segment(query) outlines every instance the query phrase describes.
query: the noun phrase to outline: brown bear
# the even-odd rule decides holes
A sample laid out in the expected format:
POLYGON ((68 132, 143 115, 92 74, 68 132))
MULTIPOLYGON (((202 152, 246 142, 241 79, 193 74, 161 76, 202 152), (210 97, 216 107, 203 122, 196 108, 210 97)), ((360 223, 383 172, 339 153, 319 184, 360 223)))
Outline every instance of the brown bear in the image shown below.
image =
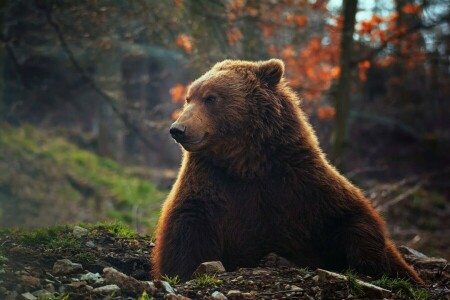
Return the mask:
POLYGON ((153 275, 157 277, 164 274, 188 280, 199 264, 206 261, 220 260, 228 271, 240 267, 254 267, 267 253, 274 252, 298 265, 339 271, 351 269, 362 274, 378 277, 383 274, 411 279, 414 283, 423 283, 415 271, 406 264, 389 238, 384 221, 359 189, 342 176, 326 159, 318 144, 317 138, 300 107, 298 98, 283 79, 284 65, 281 60, 272 59, 267 61, 255 62, 228 60, 219 63, 190 85, 183 112, 170 129, 171 135, 185 150, 179 175, 163 207, 156 234, 156 246, 153 253, 153 275))

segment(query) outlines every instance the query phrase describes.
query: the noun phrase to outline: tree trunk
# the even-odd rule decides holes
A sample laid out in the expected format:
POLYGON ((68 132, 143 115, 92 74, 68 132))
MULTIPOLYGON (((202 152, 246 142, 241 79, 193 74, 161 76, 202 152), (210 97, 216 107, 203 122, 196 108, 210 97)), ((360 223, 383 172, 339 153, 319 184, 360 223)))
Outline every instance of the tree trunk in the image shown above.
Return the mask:
POLYGON ((351 76, 352 70, 351 61, 353 49, 353 38, 355 23, 355 19, 357 8, 357 0, 345 0, 343 3, 343 8, 342 15, 344 19, 341 42, 340 75, 337 86, 335 102, 336 113, 335 124, 332 137, 332 149, 331 158, 333 163, 338 167, 342 167, 342 158, 346 141, 347 123, 349 111, 349 103, 351 84, 351 76))

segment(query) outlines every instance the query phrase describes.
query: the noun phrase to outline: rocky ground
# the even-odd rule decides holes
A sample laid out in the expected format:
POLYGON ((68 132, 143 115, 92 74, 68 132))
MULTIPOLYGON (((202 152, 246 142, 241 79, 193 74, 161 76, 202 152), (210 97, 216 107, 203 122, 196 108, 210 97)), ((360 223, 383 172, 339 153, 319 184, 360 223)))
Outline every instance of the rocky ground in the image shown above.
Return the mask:
POLYGON ((385 277, 376 281, 370 278, 359 277, 352 273, 338 274, 322 270, 311 270, 292 267, 285 259, 272 254, 265 258, 257 269, 240 269, 234 272, 224 272, 220 262, 207 263, 200 266, 194 278, 183 284, 176 278, 165 277, 162 281, 151 280, 149 273, 151 268, 149 258, 153 245, 151 238, 138 236, 127 228, 117 224, 101 224, 97 225, 65 226, 30 231, 8 230, 0 233, 0 299, 199 299, 450 299, 450 274, 446 259, 431 258, 409 248, 401 247, 402 253, 408 262, 416 268, 427 284, 422 287, 416 287, 403 280, 394 280, 385 277))

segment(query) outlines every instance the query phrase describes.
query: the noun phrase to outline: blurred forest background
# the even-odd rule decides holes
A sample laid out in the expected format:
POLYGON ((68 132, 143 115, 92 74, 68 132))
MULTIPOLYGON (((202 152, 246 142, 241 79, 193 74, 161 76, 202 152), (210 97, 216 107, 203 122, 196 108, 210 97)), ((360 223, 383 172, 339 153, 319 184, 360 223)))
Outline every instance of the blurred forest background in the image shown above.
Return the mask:
POLYGON ((277 57, 285 61, 287 79, 303 100, 302 107, 308 115, 328 156, 348 178, 362 187, 369 198, 386 217, 395 240, 434 255, 450 258, 450 9, 448 1, 429 0, 331 1, 317 0, 139 0, 131 1, 109 0, 1 0, 0 6, 0 227, 36 227, 56 224, 113 220, 127 223, 140 232, 151 234, 162 203, 176 175, 181 157, 179 147, 169 138, 168 129, 182 106, 187 85, 218 61, 227 58, 260 60, 277 57))

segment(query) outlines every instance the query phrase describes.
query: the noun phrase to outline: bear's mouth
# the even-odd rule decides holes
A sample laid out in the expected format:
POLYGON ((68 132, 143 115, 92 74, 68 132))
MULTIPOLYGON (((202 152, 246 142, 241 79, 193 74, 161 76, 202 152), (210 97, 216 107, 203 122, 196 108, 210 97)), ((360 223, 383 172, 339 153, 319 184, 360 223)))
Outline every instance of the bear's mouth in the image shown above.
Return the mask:
POLYGON ((187 144, 192 145, 200 144, 204 140, 207 135, 207 133, 203 134, 200 138, 196 139, 186 140, 179 141, 179 143, 183 145, 187 144))

